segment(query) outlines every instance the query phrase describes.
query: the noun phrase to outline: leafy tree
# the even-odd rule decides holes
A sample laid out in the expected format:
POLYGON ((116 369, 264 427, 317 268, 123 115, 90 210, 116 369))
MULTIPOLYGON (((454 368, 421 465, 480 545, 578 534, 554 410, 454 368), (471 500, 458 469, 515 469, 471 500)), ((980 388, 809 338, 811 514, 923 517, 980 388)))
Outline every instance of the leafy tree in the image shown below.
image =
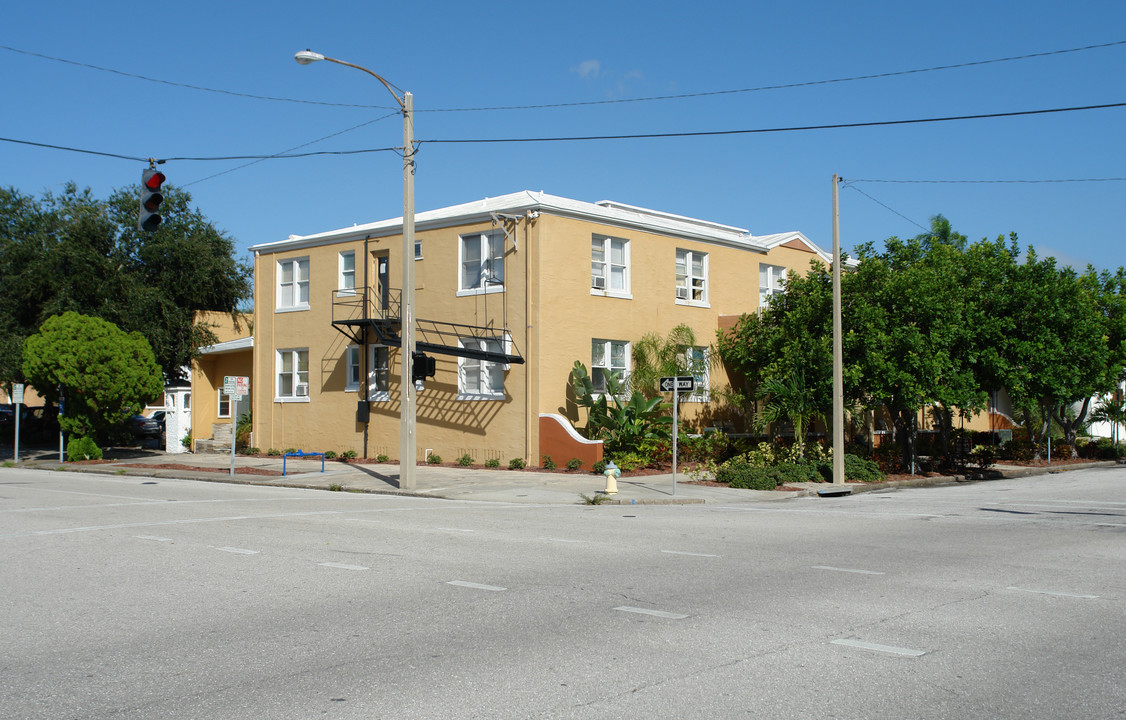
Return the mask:
POLYGON ((234 259, 234 243, 192 206, 189 193, 165 186, 164 221, 156 233, 144 233, 136 228, 138 199, 134 188, 116 190, 108 200, 100 200, 71 183, 60 194, 46 193, 39 201, 12 188, 0 189, 0 337, 0 379, 19 379, 18 363, 13 368, 8 350, 33 333, 46 318, 72 310, 105 319, 128 331, 138 331, 147 337, 168 382, 178 381, 196 348, 215 341, 209 329, 193 325, 194 312, 205 310, 232 312, 250 295, 251 267, 234 259))
POLYGON ((93 437, 119 425, 163 392, 163 381, 151 349, 143 336, 136 332, 126 333, 107 321, 73 312, 68 312, 44 321, 39 333, 28 338, 25 344, 23 374, 49 402, 58 402, 60 386, 66 399, 65 413, 59 416, 60 427, 66 432, 82 437, 93 437))

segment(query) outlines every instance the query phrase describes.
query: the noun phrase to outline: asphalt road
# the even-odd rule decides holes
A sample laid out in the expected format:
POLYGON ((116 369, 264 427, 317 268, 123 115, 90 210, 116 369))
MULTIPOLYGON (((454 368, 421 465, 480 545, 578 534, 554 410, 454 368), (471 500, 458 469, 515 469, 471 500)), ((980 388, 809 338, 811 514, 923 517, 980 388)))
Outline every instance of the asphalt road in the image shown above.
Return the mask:
POLYGON ((0 468, 0 718, 1114 718, 1126 718, 1126 469, 1111 468, 959 486, 721 506, 546 506, 454 501, 0 468))

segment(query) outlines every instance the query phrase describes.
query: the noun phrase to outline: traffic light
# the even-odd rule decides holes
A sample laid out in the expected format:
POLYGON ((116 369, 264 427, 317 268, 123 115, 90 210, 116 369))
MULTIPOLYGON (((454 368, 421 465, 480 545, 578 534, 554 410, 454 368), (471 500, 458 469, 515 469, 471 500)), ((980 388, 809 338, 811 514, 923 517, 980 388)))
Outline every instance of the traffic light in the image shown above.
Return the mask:
POLYGON ((140 199, 140 206, 138 227, 142 230, 148 232, 155 232, 161 223, 163 218, 158 211, 164 198, 160 190, 162 185, 166 178, 162 172, 150 168, 143 171, 140 199))
POLYGON ((434 377, 436 367, 434 358, 419 352, 413 353, 412 376, 412 381, 416 383, 423 381, 428 377, 434 377))

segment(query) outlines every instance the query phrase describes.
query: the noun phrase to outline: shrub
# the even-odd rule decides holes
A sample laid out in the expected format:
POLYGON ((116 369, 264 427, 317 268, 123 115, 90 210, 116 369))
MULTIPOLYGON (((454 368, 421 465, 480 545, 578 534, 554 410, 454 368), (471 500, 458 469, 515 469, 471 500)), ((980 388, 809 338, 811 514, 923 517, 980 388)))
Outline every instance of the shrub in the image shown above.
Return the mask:
POLYGON ((627 453, 616 454, 613 458, 613 460, 617 466, 623 473, 633 471, 645 467, 649 464, 647 458, 635 453, 627 453))
POLYGON ((283 453, 275 448, 269 448, 267 451, 267 455, 270 456, 279 456, 283 453))
MULTIPOLYGON (((656 464, 664 462, 671 462, 672 454, 671 440, 663 438, 653 438, 644 440, 638 446, 637 454, 646 458, 650 464, 656 464)), ((678 452, 683 459, 683 452, 678 446, 678 452)))
POLYGON ((380 453, 376 457, 376 461, 379 463, 387 463, 390 459, 388 455, 380 453))
POLYGON ((592 466, 592 472, 599 475, 603 474, 606 468, 607 462, 604 460, 600 460, 595 462, 592 466))
POLYGON ((509 461, 508 467, 511 470, 525 469, 525 462, 523 458, 514 458, 509 461))
POLYGON ((569 471, 573 471, 577 470, 581 468, 583 463, 579 458, 573 458, 566 463, 566 469, 569 471))
POLYGON ((486 468, 499 468, 500 462, 498 458, 487 458, 484 464, 486 468))
POLYGON ((716 470, 716 481, 727 484, 733 488, 764 490, 773 490, 780 484, 773 469, 752 464, 741 458, 736 458, 720 465, 716 470))
POLYGON ((284 454, 293 454, 299 452, 299 450, 295 448, 287 448, 284 450, 284 454))
POLYGON ((356 459, 358 455, 356 451, 352 450, 347 450, 343 452, 339 456, 345 460, 351 460, 356 459))
POLYGON ((246 455, 257 455, 261 454, 261 449, 256 447, 246 448, 246 455))
POLYGON ((473 465, 473 459, 470 454, 466 453, 461 456, 456 461, 459 466, 466 467, 473 465))
POLYGON ((192 449, 192 440, 191 431, 189 430, 184 436, 181 440, 181 444, 186 450, 191 451, 192 449))
POLYGON ((436 453, 431 452, 426 459, 426 463, 434 465, 441 464, 442 460, 441 456, 436 453))
POLYGON ((72 462, 84 460, 95 460, 102 459, 103 455, 102 451, 92 438, 86 437, 74 438, 73 436, 67 445, 67 459, 72 462))
POLYGON ((542 458, 542 467, 547 470, 555 470, 557 466, 556 464, 549 455, 543 455, 542 458))
POLYGON ((969 455, 971 459, 981 470, 986 470, 994 464, 996 460, 996 453, 993 447, 988 445, 977 445, 970 451, 969 455))
POLYGON ((335 451, 329 450, 324 452, 324 458, 327 460, 332 460, 337 457, 337 453, 335 451))
POLYGON ((871 482, 881 482, 886 479, 884 474, 880 469, 877 463, 873 461, 864 459, 853 454, 846 453, 844 457, 844 463, 845 479, 868 483, 871 482))

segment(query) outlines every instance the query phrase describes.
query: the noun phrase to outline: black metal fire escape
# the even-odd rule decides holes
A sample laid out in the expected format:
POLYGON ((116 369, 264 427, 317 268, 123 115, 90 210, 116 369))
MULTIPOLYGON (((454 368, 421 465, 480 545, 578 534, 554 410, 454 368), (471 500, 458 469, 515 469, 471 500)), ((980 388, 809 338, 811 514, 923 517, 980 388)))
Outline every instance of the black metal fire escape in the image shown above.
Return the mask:
MULTIPOLYGON (((365 343, 364 330, 368 331, 367 342, 401 348, 402 311, 401 292, 393 289, 378 293, 374 288, 364 288, 353 291, 332 291, 332 326, 357 344, 365 343)), ((522 364, 526 361, 519 353, 507 328, 498 328, 416 318, 416 350, 420 352, 459 357, 506 364, 522 364), (462 341, 466 339, 497 342, 502 348, 499 352, 482 349, 479 343, 477 347, 462 347, 462 341)))

